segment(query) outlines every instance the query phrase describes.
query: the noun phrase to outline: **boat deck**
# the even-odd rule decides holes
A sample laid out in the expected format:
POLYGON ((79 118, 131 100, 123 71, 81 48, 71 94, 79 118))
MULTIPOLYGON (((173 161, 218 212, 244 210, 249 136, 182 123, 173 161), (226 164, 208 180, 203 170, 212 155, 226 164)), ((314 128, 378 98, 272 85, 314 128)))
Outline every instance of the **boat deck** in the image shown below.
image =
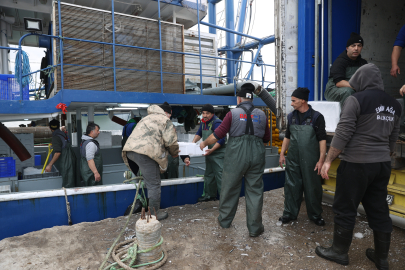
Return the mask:
MULTIPOLYGON (((333 233, 333 213, 330 205, 323 204, 324 212, 323 216, 327 224, 323 227, 319 227, 308 221, 304 202, 297 222, 286 225, 277 226, 278 217, 283 213, 283 188, 266 192, 264 198, 263 220, 265 227, 265 232, 257 238, 250 238, 246 227, 245 204, 244 196, 240 198, 239 207, 234 221, 230 229, 220 229, 216 219, 218 215, 218 201, 173 207, 167 209, 170 218, 163 220, 162 235, 164 239, 164 245, 168 253, 168 259, 162 269, 328 269, 375 269, 373 264, 365 257, 365 249, 373 246, 373 235, 364 216, 358 216, 354 233, 364 238, 354 238, 349 254, 350 258, 350 265, 346 267, 322 259, 315 255, 314 250, 317 245, 330 245, 333 233)), ((71 226, 60 226, 34 232, 0 241, 0 264, 2 269, 89 269, 98 268, 113 242, 126 222, 126 216, 89 223, 81 223, 71 226)), ((391 269, 402 269, 405 262, 405 244, 402 240, 405 235, 405 230, 394 227, 389 259, 391 269)), ((135 214, 131 219, 121 241, 134 237, 135 222, 139 219, 139 214, 135 214)))

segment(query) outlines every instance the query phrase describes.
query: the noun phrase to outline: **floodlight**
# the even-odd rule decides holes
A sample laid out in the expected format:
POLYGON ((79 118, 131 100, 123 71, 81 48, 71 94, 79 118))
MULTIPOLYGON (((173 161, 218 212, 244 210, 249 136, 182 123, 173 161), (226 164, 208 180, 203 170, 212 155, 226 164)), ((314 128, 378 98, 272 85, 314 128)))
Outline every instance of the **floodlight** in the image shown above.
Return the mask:
POLYGON ((41 31, 42 31, 42 21, 41 19, 31 18, 24 18, 25 31, 26 30, 30 32, 41 31))

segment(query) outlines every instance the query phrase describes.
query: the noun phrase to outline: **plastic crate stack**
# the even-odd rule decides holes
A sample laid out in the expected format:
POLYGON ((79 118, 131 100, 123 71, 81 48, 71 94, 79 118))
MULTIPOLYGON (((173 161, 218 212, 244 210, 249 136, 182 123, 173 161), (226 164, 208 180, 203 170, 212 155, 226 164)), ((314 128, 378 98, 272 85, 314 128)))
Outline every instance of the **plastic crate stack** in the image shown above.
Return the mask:
POLYGON ((0 160, 0 178, 5 177, 12 177, 16 175, 16 173, 15 160, 11 157, 1 157, 0 160))
POLYGON ((269 126, 271 126, 272 130, 271 129, 272 135, 272 146, 277 147, 278 149, 278 153, 280 154, 283 141, 279 139, 279 129, 276 128, 276 116, 271 111, 267 111, 269 112, 268 116, 269 122, 269 126))
MULTIPOLYGON (((0 100, 20 100, 20 86, 16 78, 12 75, 4 74, 0 74, 0 100)), ((23 88, 23 96, 22 100, 29 100, 29 85, 28 85, 23 88)))

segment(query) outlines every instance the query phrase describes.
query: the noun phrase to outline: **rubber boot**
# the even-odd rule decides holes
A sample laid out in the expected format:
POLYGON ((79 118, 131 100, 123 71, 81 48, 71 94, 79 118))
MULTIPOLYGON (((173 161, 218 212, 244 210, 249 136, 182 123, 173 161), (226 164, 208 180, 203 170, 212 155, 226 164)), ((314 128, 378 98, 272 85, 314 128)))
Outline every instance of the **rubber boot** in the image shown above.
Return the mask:
POLYGON ((375 231, 373 231, 374 236, 374 240, 375 250, 370 248, 366 250, 366 254, 367 258, 374 262, 377 269, 382 270, 388 270, 389 268, 389 264, 387 259, 388 257, 389 249, 390 245, 391 233, 387 233, 375 231))
POLYGON ((154 211, 156 211, 157 220, 159 220, 159 221, 167 218, 168 217, 168 213, 161 210, 160 209, 160 198, 159 200, 155 200, 149 199, 149 205, 152 213, 154 214, 154 211))
POLYGON ((323 258, 328 260, 333 261, 342 265, 349 265, 349 260, 348 253, 352 240, 353 230, 348 230, 339 226, 340 225, 334 224, 334 232, 333 243, 331 247, 325 248, 320 246, 316 247, 315 251, 317 255, 323 258))

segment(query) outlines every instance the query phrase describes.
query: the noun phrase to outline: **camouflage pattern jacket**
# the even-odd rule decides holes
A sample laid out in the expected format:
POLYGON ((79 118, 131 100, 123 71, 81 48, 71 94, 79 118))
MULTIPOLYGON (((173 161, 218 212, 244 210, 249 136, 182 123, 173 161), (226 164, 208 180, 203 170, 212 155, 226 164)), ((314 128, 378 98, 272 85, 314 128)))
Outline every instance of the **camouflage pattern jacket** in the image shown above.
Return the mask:
POLYGON ((167 169, 168 163, 168 155, 177 156, 179 152, 179 146, 177 140, 177 135, 172 123, 163 110, 163 109, 156 105, 152 105, 147 108, 148 115, 139 122, 131 134, 123 148, 122 155, 125 164, 129 167, 126 151, 131 151, 148 156, 159 164, 160 170, 163 174, 167 169))

